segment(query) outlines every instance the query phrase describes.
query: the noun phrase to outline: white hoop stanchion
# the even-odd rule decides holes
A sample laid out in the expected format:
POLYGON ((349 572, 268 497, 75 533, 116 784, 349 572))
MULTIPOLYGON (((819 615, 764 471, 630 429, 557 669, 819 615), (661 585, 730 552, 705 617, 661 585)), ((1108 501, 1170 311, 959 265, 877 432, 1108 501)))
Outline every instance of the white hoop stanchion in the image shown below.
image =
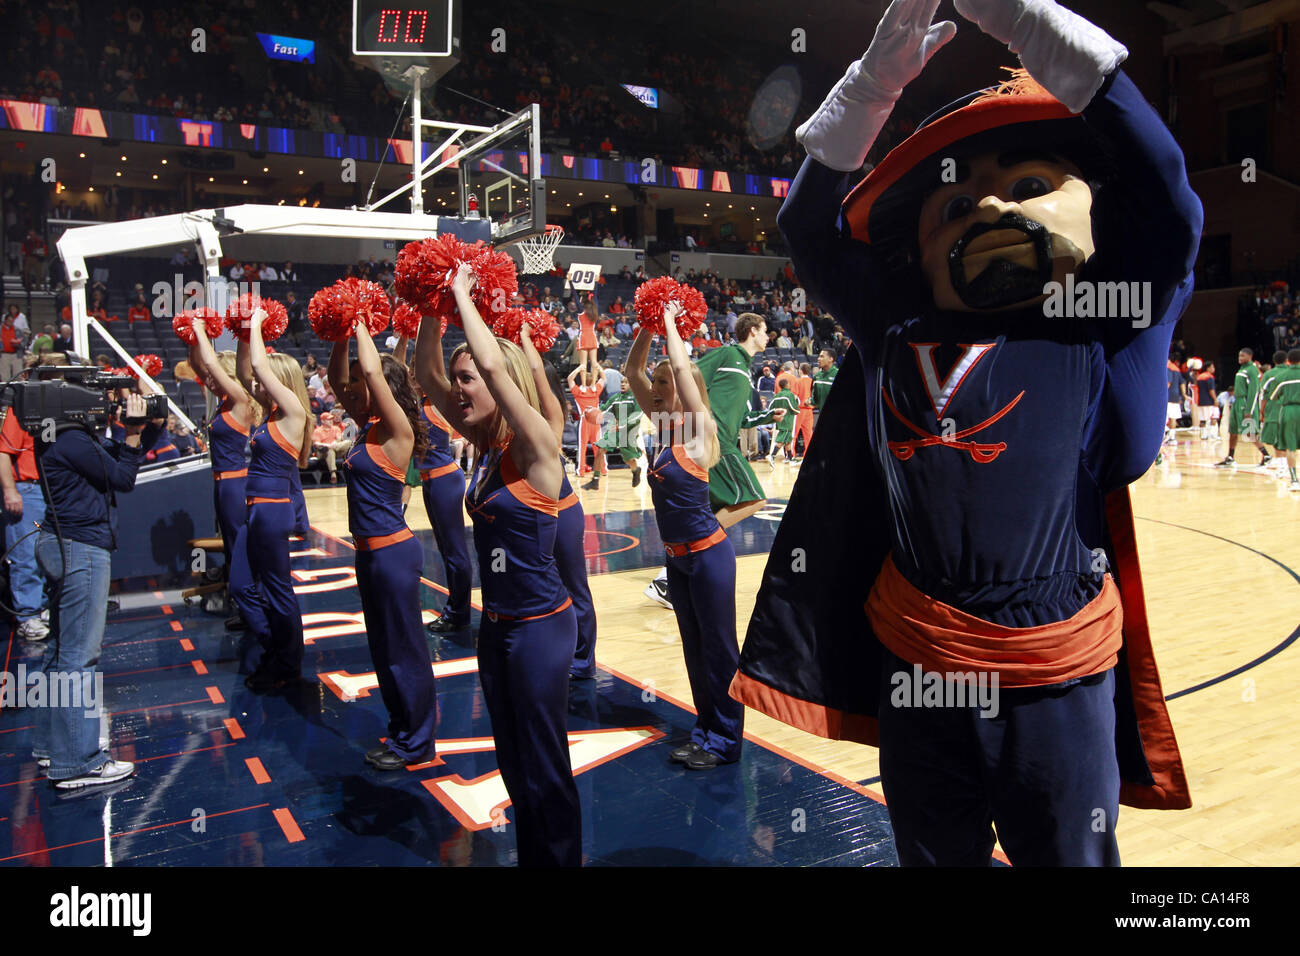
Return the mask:
POLYGON ((563 227, 556 225, 547 225, 542 235, 522 240, 517 243, 523 256, 522 274, 540 274, 549 272, 554 266, 554 252, 564 235, 563 227))

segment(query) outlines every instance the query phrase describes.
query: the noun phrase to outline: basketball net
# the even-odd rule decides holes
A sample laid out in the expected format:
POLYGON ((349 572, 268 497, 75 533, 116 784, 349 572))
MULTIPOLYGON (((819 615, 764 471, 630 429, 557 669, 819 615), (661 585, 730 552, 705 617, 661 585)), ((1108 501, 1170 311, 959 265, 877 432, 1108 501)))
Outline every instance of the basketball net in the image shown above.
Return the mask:
POLYGON ((523 258, 522 274, 540 274, 549 272, 554 266, 554 252, 564 235, 563 227, 556 225, 547 225, 542 235, 522 240, 518 242, 523 258))

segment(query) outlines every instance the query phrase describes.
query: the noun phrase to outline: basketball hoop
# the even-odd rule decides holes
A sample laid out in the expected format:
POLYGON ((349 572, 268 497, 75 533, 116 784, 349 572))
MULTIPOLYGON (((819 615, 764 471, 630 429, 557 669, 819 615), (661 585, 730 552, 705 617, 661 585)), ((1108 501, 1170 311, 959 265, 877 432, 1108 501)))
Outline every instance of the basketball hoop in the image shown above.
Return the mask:
POLYGON ((554 252, 563 238, 564 230, 561 226, 547 224, 542 235, 522 240, 517 243, 521 251, 524 260, 521 273, 529 275, 547 273, 554 267, 554 252))

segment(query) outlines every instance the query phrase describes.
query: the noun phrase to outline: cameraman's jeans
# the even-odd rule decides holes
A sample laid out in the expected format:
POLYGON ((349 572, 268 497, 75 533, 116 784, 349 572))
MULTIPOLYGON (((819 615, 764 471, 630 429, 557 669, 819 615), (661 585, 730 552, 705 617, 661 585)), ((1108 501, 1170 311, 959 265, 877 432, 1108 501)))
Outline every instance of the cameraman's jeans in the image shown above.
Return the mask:
MULTIPOLYGON (((36 559, 50 582, 50 632, 42 667, 48 683, 56 673, 81 675, 83 689, 93 688, 104 635, 111 570, 111 555, 107 550, 80 542, 65 539, 60 557, 60 542, 54 534, 43 530, 37 539, 36 559)), ((79 776, 101 766, 110 756, 100 745, 100 714, 104 703, 97 700, 98 710, 87 713, 86 706, 41 707, 37 713, 32 756, 51 759, 48 777, 53 781, 79 776)))
POLYGON ((4 512, 4 543, 10 567, 10 584, 17 620, 20 624, 39 615, 45 604, 44 579, 35 561, 37 539, 36 526, 45 517, 45 501, 38 482, 20 480, 16 485, 23 501, 23 515, 16 520, 4 512))

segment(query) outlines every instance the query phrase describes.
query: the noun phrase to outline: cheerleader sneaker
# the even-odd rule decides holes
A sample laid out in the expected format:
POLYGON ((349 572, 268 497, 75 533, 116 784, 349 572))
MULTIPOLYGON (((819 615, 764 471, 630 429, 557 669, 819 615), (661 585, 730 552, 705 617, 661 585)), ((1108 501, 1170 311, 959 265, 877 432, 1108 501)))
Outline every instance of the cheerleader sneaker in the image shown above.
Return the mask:
POLYGON ((1300 481, 1294 480, 1290 482, 1289 491, 1294 492, 1300 492, 1300 481))

